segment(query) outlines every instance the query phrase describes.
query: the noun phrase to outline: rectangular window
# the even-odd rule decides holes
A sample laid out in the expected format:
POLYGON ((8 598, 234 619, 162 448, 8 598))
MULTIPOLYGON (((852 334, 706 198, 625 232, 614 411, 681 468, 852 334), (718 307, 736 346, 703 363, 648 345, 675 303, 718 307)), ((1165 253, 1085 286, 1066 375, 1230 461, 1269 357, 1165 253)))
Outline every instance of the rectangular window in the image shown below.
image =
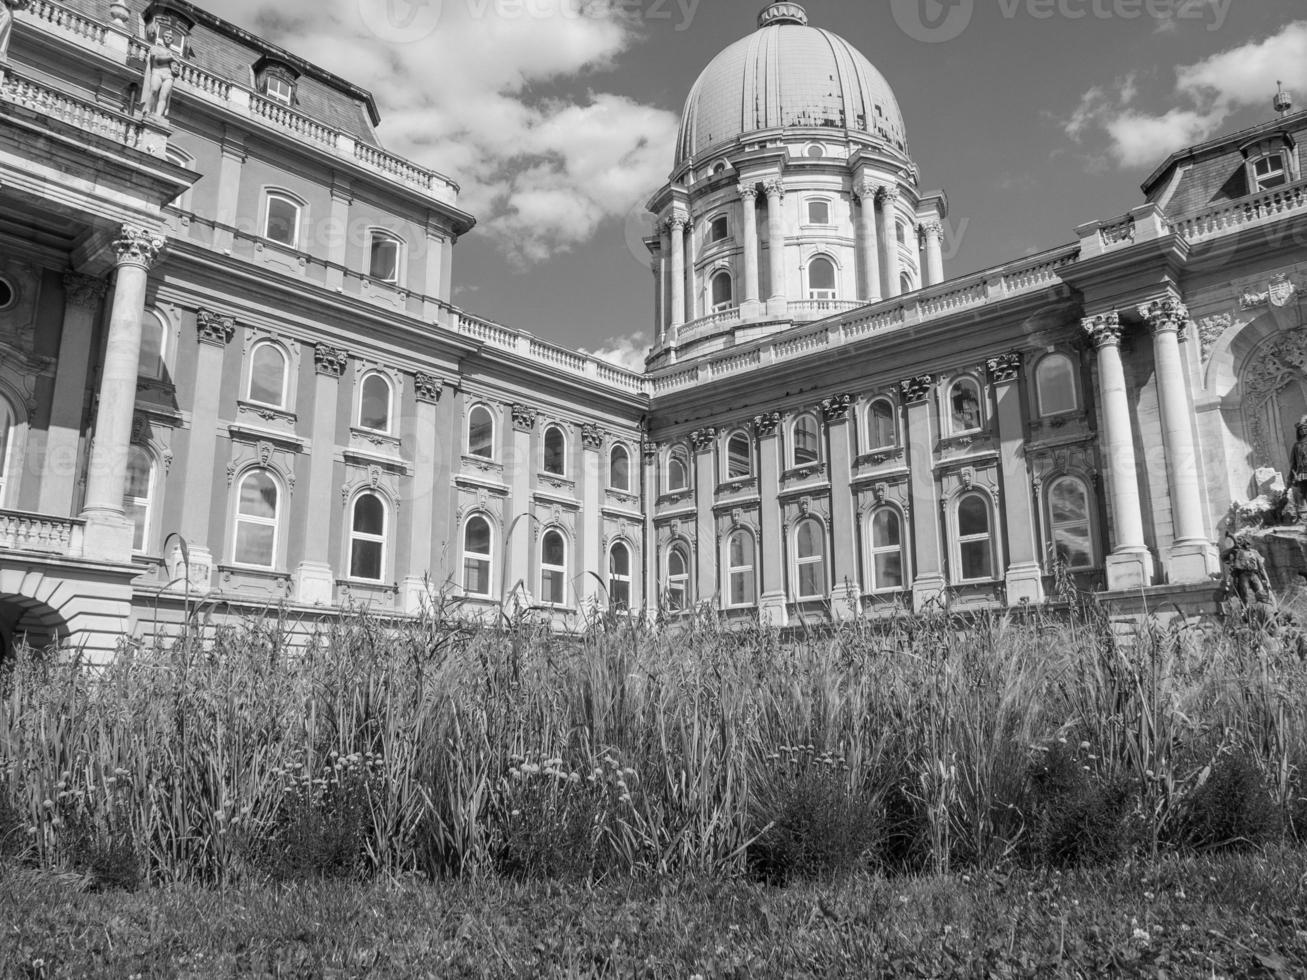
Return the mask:
POLYGON ((830 204, 826 201, 810 201, 808 204, 808 223, 814 225, 828 225, 831 223, 830 204))
POLYGON ((371 245, 370 268, 370 277, 379 281, 393 284, 399 282, 399 264, 400 246, 398 240, 385 236, 373 236, 371 245))
POLYGON ((1254 169, 1256 180, 1256 189, 1260 191, 1284 185, 1289 182, 1283 154, 1271 154, 1255 162, 1254 169))
POLYGON ((464 586, 466 592, 471 595, 480 596, 490 596, 490 559, 469 555, 465 557, 464 586))
POLYGON ((265 83, 265 94, 271 100, 287 106, 293 105, 294 85, 286 79, 275 75, 267 75, 265 83))
POLYGON ((729 224, 727 216, 722 215, 710 220, 708 239, 710 244, 716 243, 727 239, 729 235, 729 224))
POLYGON ((962 570, 962 580, 967 581, 985 580, 993 577, 990 540, 963 542, 960 547, 962 570))

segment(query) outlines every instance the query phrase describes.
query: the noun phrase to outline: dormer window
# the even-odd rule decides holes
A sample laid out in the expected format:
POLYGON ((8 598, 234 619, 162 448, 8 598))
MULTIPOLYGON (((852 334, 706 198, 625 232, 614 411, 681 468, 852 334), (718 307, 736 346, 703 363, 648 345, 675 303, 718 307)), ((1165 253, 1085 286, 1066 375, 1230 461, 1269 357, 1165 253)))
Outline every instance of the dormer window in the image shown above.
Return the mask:
POLYGON ((1253 172, 1255 191, 1263 191, 1287 184, 1289 179, 1285 156, 1281 153, 1274 153, 1263 157, 1253 162, 1253 172))
POLYGON ((294 106, 297 101, 297 90, 298 74, 286 65, 263 58, 254 68, 256 86, 259 92, 269 100, 288 107, 294 106))
POLYGON ((147 38, 163 37, 166 33, 171 34, 170 48, 180 57, 190 57, 190 39, 194 26, 192 21, 177 11, 161 4, 154 4, 145 11, 145 22, 147 26, 147 38))

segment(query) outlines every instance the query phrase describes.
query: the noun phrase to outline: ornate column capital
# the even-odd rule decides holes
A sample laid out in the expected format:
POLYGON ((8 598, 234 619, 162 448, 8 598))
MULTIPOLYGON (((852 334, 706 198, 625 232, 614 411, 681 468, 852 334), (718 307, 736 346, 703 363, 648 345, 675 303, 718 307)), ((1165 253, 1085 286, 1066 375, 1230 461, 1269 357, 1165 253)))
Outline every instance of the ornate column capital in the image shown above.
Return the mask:
POLYGON ((932 219, 920 225, 920 231, 925 239, 938 241, 942 239, 944 229, 941 221, 932 219))
POLYGON ((876 191, 876 200, 885 208, 891 207, 898 201, 900 194, 899 187, 892 185, 879 185, 876 191))
POLYGON ((901 382, 901 387, 904 403, 908 405, 917 404, 928 400, 935 384, 935 377, 928 375, 923 375, 901 382))
POLYGON ((222 315, 201 307, 197 312, 197 333, 199 341, 221 347, 225 347, 234 337, 236 322, 233 317, 222 315))
POLYGON ((517 431, 530 432, 534 430, 539 414, 538 410, 530 406, 521 403, 511 405, 511 412, 514 426, 517 431))
POLYGON ((1018 352, 1011 352, 991 358, 986 362, 992 383, 997 384, 1009 384, 1017 381, 1020 375, 1022 363, 1022 355, 1018 352))
POLYGON ((608 434, 600 425, 587 423, 582 425, 582 440, 585 448, 595 451, 602 451, 608 434))
POLYGON ((718 433, 716 428, 710 427, 692 431, 690 438, 696 453, 706 452, 712 449, 718 433))
POLYGON ((689 223, 689 217, 683 212, 673 212, 664 220, 664 224, 669 232, 683 231, 689 223))
POLYGON ((648 460, 655 460, 659 454, 660 444, 655 441, 646 439, 641 441, 641 448, 643 456, 648 460))
POLYGON ((1187 307, 1175 297, 1166 297, 1148 304, 1139 306, 1138 311, 1154 336, 1166 333, 1177 333, 1181 340, 1185 338, 1186 332, 1192 321, 1187 307))
POLYGON ((349 356, 345 350, 337 348, 324 344, 315 345, 314 357, 316 374, 338 379, 343 375, 349 356))
POLYGON ((853 189, 853 194, 860 199, 864 206, 873 206, 876 200, 882 185, 870 179, 865 179, 854 184, 853 189))
POLYGON ((736 188, 742 199, 752 201, 756 200, 760 190, 756 184, 741 184, 736 188))
POLYGON ((778 178, 774 178, 763 182, 763 190, 769 201, 784 199, 785 193, 785 188, 783 182, 778 178))
POLYGON ((766 437, 774 435, 781 421, 781 414, 778 412, 771 412, 756 416, 753 420, 753 424, 756 434, 761 437, 766 437))
POLYGON ((1114 310, 1107 313, 1082 319, 1082 328, 1098 351, 1108 347, 1119 347, 1123 330, 1118 311, 1114 310))
POLYGON ((116 263, 119 267, 131 265, 149 270, 157 260, 166 246, 166 238, 157 232, 136 226, 124 225, 112 244, 116 257, 116 263))
POLYGON ((414 384, 416 397, 419 403, 435 404, 439 402, 444 386, 444 380, 438 377, 424 372, 416 372, 414 376, 414 384))
POLYGON ((824 418, 827 423, 842 421, 846 419, 852 404, 853 396, 846 394, 840 394, 822 401, 821 406, 824 418))
POLYGON ((68 271, 63 278, 66 305, 94 311, 99 308, 107 292, 108 284, 106 279, 68 271))

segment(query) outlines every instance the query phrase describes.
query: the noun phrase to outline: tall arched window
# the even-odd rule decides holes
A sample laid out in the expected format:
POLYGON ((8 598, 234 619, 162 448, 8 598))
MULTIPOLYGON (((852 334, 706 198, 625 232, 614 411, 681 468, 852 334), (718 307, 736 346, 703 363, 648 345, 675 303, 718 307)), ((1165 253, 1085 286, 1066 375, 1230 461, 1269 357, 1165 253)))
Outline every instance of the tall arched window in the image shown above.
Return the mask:
POLYGON ((280 510, 280 486, 271 474, 263 470, 252 470, 241 479, 237 492, 233 560, 239 564, 269 569, 275 566, 278 539, 280 510))
POLYGON ((1096 561, 1092 533, 1092 524, 1089 491, 1079 478, 1067 476, 1053 481, 1048 487, 1048 503, 1050 515, 1050 526, 1056 560, 1070 570, 1081 570, 1095 567, 1096 561))
POLYGON ((793 427, 792 466, 797 467, 819 462, 821 458, 820 429, 816 416, 810 413, 805 413, 797 418, 793 427))
POLYGON ((898 437, 894 404, 888 399, 877 399, 870 404, 868 415, 868 448, 874 450, 892 448, 898 446, 898 437))
POLYGON ((483 405, 474 406, 468 416, 468 454, 477 458, 494 459, 494 419, 489 409, 483 405))
POLYGON ((1046 417, 1076 411, 1078 404, 1075 367, 1070 358, 1061 354, 1053 354, 1041 359, 1036 370, 1036 386, 1040 415, 1046 417))
POLYGON ((900 276, 900 293, 907 294, 915 291, 916 286, 910 274, 903 272, 900 276))
POLYGON ((402 243, 398 237, 385 232, 373 231, 370 236, 369 251, 369 275, 371 279, 390 284, 399 284, 401 276, 401 265, 402 243))
POLYGON ((983 418, 981 406, 979 384, 972 378, 961 378, 953 383, 949 390, 948 399, 948 408, 950 415, 950 431, 955 435, 979 430, 982 426, 983 418))
POLYGON ((384 558, 387 529, 387 508, 381 497, 374 493, 364 493, 356 498, 353 508, 350 539, 350 576, 357 579, 380 582, 384 575, 384 558))
POLYGON ((157 314, 148 310, 142 317, 141 346, 139 356, 138 377, 150 380, 162 380, 165 375, 165 362, 167 331, 165 321, 157 314))
POLYGON ((711 282, 712 306, 713 312, 720 312, 730 309, 734 306, 733 281, 730 273, 722 270, 713 276, 711 282))
POLYGON ((682 492, 690 488, 690 475, 688 457, 683 448, 679 447, 670 452, 667 465, 667 492, 672 493, 682 492))
POLYGON ((800 522, 795 533, 795 549, 797 598, 802 601, 827 597, 826 545, 824 528, 818 520, 809 518, 800 522))
POLYGON ((390 380, 383 374, 375 371, 366 375, 361 383, 358 423, 360 428, 383 433, 389 433, 391 429, 393 391, 390 380))
POLYGON ((981 493, 968 493, 960 499, 957 506, 957 519, 960 573, 960 582, 991 580, 995 577, 991 508, 988 499, 981 493))
POLYGON ((825 257, 817 257, 808 265, 809 298, 816 300, 832 300, 836 298, 837 294, 835 265, 831 260, 825 257))
POLYGON ((727 442, 727 478, 731 480, 744 479, 753 475, 752 441, 748 433, 740 430, 731 435, 727 442))
POLYGON ((300 241, 302 206, 299 202, 284 194, 269 191, 266 198, 266 206, 264 234, 267 239, 286 246, 298 249, 300 241))
POLYGON ((905 224, 901 221, 896 221, 896 239, 899 244, 906 244, 907 240, 907 229, 905 224))
POLYGON ((566 437, 560 426, 552 425, 545 429, 543 444, 544 457, 543 462, 544 473, 562 476, 566 471, 566 437))
POLYGON ((617 542, 610 548, 608 591, 609 604, 612 609, 629 609, 631 601, 631 576, 632 562, 630 548, 623 542, 617 542))
POLYGON ((566 598, 567 548, 564 536, 557 530, 546 531, 542 541, 540 598, 542 602, 549 605, 561 606, 565 604, 566 598))
POLYGON ((476 597, 485 598, 491 596, 492 582, 492 534, 489 520, 479 515, 473 515, 465 525, 463 544, 463 586, 465 594, 476 597))
POLYGON ((746 530, 737 530, 730 536, 727 546, 727 604, 732 607, 742 607, 755 605, 757 601, 755 567, 755 544, 753 536, 746 530))
POLYGON ((688 554, 683 545, 675 544, 668 550, 667 557, 666 601, 668 610, 674 612, 685 611, 688 607, 690 592, 690 567, 688 554))
POLYGON ((0 397, 0 508, 8 506, 9 473, 12 467, 11 457, 16 425, 16 419, 12 408, 6 399, 0 397))
POLYGON ((251 354, 249 380, 247 390, 247 397, 249 401, 277 408, 285 408, 288 383, 288 359, 281 346, 269 341, 256 343, 251 354))
POLYGON ((615 444, 610 451, 610 471, 609 484, 612 489, 623 492, 629 492, 631 488, 630 458, 629 451, 622 444, 615 444))
POLYGON ((900 591, 904 585, 904 557, 902 523, 899 513, 891 507, 881 507, 874 512, 871 519, 871 550, 872 592, 900 591))
POLYGON ((148 451, 138 446, 132 446, 129 454, 123 502, 125 516, 133 523, 133 553, 143 553, 148 551, 150 544, 151 517, 154 486, 154 462, 148 451))

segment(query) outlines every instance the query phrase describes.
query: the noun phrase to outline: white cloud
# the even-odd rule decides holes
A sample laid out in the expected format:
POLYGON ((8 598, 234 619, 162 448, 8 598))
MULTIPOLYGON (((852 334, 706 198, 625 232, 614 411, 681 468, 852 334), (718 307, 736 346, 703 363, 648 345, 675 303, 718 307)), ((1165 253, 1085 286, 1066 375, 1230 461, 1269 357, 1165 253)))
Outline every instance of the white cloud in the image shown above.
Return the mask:
POLYGON ((582 349, 580 352, 635 372, 643 373, 645 360, 649 350, 649 343, 647 335, 643 333, 638 333, 624 337, 610 338, 604 341, 598 349, 593 351, 582 349))
POLYGON ((1121 167, 1140 167, 1160 162, 1170 153, 1210 137, 1238 110, 1265 104, 1269 116, 1271 98, 1280 79, 1288 88, 1307 94, 1307 20, 1287 24, 1278 33, 1259 41, 1253 41, 1190 65, 1177 67, 1174 100, 1180 104, 1160 114, 1150 114, 1133 107, 1138 90, 1136 76, 1118 80, 1111 93, 1098 86, 1087 91, 1063 127, 1068 136, 1078 141, 1100 131, 1108 137, 1109 156, 1121 167))
POLYGON ((637 23, 625 13, 620 0, 286 0, 271 14, 265 0, 227 0, 224 15, 375 93, 384 119, 378 136, 388 148, 449 175, 463 186, 461 206, 477 215, 509 256, 524 262, 539 261, 588 241, 605 219, 622 216, 666 179, 677 121, 674 114, 612 94, 591 92, 579 101, 542 100, 540 90, 575 84, 605 68, 640 39, 637 23))

